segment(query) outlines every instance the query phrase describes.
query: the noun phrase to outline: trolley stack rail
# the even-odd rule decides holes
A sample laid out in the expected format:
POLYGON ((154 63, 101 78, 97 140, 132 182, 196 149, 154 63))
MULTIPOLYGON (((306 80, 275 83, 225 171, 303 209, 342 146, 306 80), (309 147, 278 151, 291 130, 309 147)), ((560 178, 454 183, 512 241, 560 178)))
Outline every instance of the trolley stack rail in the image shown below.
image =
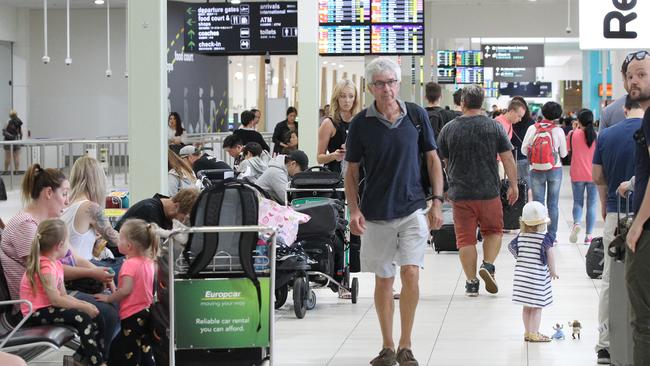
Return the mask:
POLYGON ((207 226, 178 229, 173 230, 168 240, 168 250, 169 280, 168 284, 169 302, 169 365, 202 364, 214 362, 225 365, 273 365, 274 321, 274 300, 276 229, 262 226, 207 226), (260 281, 261 301, 258 300, 256 288, 241 268, 239 257, 223 251, 217 253, 209 264, 196 276, 191 277, 186 274, 189 264, 183 255, 175 256, 175 237, 181 234, 220 233, 249 233, 256 232, 263 236, 267 244, 265 250, 256 250, 254 255, 255 271, 260 281), (227 360, 223 357, 233 356, 233 360, 227 360), (216 359, 205 359, 213 354, 216 359), (177 355, 179 351, 183 352, 182 358, 177 355), (181 358, 191 360, 181 362, 181 358))

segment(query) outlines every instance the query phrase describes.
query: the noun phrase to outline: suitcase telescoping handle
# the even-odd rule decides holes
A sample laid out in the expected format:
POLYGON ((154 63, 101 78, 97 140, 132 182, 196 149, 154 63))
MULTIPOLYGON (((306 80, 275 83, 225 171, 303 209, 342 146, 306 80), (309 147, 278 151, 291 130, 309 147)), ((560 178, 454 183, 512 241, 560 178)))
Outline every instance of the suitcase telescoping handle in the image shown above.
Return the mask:
POLYGON ((621 221, 621 200, 624 198, 619 195, 617 202, 617 236, 615 240, 610 243, 606 249, 608 255, 618 262, 623 262, 625 257, 625 248, 626 244, 622 237, 623 233, 626 233, 628 224, 631 217, 630 208, 630 200, 632 192, 628 191, 625 196, 626 202, 626 210, 623 224, 621 221))
MULTIPOLYGON (((619 233, 620 233, 623 228, 619 225, 621 225, 621 200, 624 198, 619 195, 618 194, 617 207, 617 226, 619 233)), ((630 217, 630 198, 632 193, 633 192, 628 190, 625 194, 626 205, 625 218, 626 222, 630 217)))

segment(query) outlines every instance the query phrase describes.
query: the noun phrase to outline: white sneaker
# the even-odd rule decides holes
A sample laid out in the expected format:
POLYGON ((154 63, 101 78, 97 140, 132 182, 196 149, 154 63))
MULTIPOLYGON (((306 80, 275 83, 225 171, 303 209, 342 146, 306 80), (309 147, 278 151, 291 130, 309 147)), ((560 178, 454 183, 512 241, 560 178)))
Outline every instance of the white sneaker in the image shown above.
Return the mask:
POLYGON ((573 224, 569 240, 572 243, 576 243, 578 235, 581 229, 580 225, 576 224, 573 224))

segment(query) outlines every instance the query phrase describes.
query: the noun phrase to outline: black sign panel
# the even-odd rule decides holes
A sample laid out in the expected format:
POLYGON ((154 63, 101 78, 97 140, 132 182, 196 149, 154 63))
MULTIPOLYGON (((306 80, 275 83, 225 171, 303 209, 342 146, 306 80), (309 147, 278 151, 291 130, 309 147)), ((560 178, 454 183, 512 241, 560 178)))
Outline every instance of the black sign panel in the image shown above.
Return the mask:
POLYGON ((502 95, 513 96, 517 95, 525 97, 540 97, 547 98, 552 97, 552 82, 536 82, 532 83, 524 82, 520 83, 514 82, 516 83, 501 83, 499 86, 499 93, 502 95))
POLYGON ((536 80, 536 68, 507 68, 496 67, 494 70, 494 82, 532 82, 536 80))
POLYGON ((210 4, 190 6, 186 9, 185 28, 185 52, 213 54, 217 55, 258 54, 297 54, 297 2, 267 2, 263 3, 243 3, 238 5, 228 4, 210 4))
POLYGON ((483 52, 484 66, 489 67, 523 68, 544 67, 544 44, 526 44, 496 45, 486 44, 481 46, 483 52))

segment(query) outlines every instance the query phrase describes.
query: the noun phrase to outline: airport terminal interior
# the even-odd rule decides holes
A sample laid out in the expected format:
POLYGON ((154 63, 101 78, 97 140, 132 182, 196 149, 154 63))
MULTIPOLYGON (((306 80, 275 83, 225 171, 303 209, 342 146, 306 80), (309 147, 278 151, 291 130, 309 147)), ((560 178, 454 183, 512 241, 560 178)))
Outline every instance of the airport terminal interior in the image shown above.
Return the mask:
POLYGON ((638 181, 648 175, 644 133, 650 133, 643 111, 650 106, 650 40, 650 5, 642 1, 567 0, 0 0, 0 120, 3 134, 0 164, 0 257, 4 276, 0 282, 0 365, 332 365, 434 365, 453 366, 650 365, 638 333, 646 332, 639 298, 644 295, 631 275, 630 254, 610 258, 607 252, 619 216, 629 217, 626 232, 635 210, 650 215, 638 181), (637 174, 634 198, 617 206, 616 188, 637 174), (369 239, 396 243, 381 267, 371 255, 385 249, 369 239), (60 240, 47 245, 47 224, 65 223, 60 240), (403 319, 414 316, 410 338, 403 335, 403 319), (527 244, 540 249, 526 258, 527 244), (147 233, 146 240, 134 236, 137 229, 147 233), (85 251, 76 245, 81 240, 90 241, 85 251), (485 185, 492 196, 478 197, 485 185))

